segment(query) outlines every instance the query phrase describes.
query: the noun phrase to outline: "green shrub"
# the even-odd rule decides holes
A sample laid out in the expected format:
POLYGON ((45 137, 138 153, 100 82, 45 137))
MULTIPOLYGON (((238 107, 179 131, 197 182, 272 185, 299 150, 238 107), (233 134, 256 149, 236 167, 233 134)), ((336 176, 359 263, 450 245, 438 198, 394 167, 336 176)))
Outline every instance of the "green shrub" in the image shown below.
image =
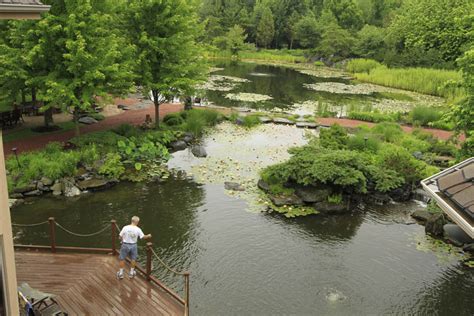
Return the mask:
POLYGON ((415 123, 415 122, 422 126, 428 126, 429 124, 430 123, 438 121, 442 118, 443 114, 442 111, 432 107, 422 106, 417 106, 411 111, 410 116, 412 122, 415 123))
POLYGON ((128 138, 133 137, 138 137, 140 134, 141 133, 139 129, 136 127, 129 124, 123 124, 114 129, 114 132, 117 133, 117 134, 128 138))
POLYGON ((417 138, 413 136, 408 134, 404 134, 396 143, 401 146, 405 149, 410 153, 412 154, 416 152, 426 153, 426 152, 430 151, 432 145, 428 142, 417 138))
POLYGON ((437 121, 428 123, 428 126, 432 128, 444 130, 450 131, 454 130, 455 126, 455 124, 451 122, 447 122, 441 119, 437 121))
POLYGON ((327 199, 329 203, 334 204, 341 204, 343 201, 342 193, 341 195, 340 193, 338 194, 329 195, 327 199))
POLYGON ((319 67, 323 67, 325 66, 324 62, 320 61, 317 61, 313 63, 315 65, 313 66, 319 67))
POLYGON ((78 147, 83 147, 94 144, 98 147, 104 147, 115 146, 119 140, 123 140, 126 138, 111 131, 102 131, 98 132, 90 133, 73 138, 69 141, 78 147))
POLYGON ((393 122, 396 120, 395 119, 394 115, 386 114, 375 112, 350 112, 348 116, 351 119, 377 123, 384 122, 393 122))
POLYGON ((346 66, 346 70, 352 73, 368 73, 372 70, 383 65, 374 60, 370 59, 353 59, 348 62, 346 66))
POLYGON ((249 128, 256 126, 260 124, 261 124, 260 117, 259 115, 248 115, 243 117, 243 126, 249 128))
POLYGON ((369 134, 362 133, 358 133, 358 134, 348 139, 347 144, 348 149, 352 150, 363 151, 369 151, 374 153, 378 151, 380 144, 381 143, 379 139, 369 134))
POLYGON ((54 180, 68 176, 74 176, 79 164, 89 165, 99 158, 95 145, 85 147, 78 150, 67 151, 63 150, 61 145, 57 143, 50 143, 44 150, 25 153, 18 156, 20 167, 14 157, 7 159, 6 163, 6 167, 9 172, 11 182, 10 187, 11 189, 29 184, 32 180, 37 180, 44 176, 54 180))
POLYGON ((121 160, 121 156, 117 153, 108 153, 104 161, 104 164, 99 168, 98 173, 115 179, 120 179, 120 177, 124 174, 125 170, 125 168, 121 160))
POLYGON ((387 122, 383 122, 378 124, 372 128, 372 133, 377 135, 384 141, 393 143, 403 135, 403 131, 400 125, 396 123, 387 122))
POLYGON ((220 122, 223 118, 221 114, 216 111, 212 110, 204 109, 192 109, 194 110, 185 111, 186 113, 184 127, 185 131, 192 133, 193 135, 197 137, 201 136, 205 128, 213 126, 220 122))
POLYGON ((320 145, 325 148, 332 149, 342 149, 346 148, 349 137, 346 130, 338 124, 333 124, 330 128, 326 129, 321 129, 319 139, 320 137, 320 145))
POLYGON ((285 188, 282 184, 271 184, 273 185, 269 185, 270 191, 272 194, 279 195, 290 195, 294 194, 294 189, 289 188, 285 188))
POLYGON ((167 114, 163 119, 163 121, 166 125, 171 126, 178 126, 184 123, 185 121, 185 120, 180 113, 170 113, 172 114, 167 114))

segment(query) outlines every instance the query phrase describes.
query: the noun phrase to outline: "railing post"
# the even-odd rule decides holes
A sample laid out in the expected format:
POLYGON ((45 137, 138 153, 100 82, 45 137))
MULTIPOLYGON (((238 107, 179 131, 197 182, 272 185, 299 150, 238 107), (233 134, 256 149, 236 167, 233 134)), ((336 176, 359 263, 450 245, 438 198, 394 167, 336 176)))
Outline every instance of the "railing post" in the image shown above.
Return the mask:
POLYGON ((116 248, 116 238, 117 234, 116 227, 116 220, 111 220, 111 225, 112 243, 112 255, 115 256, 117 251, 116 248))
POLYGON ((152 242, 147 242, 146 247, 147 258, 146 261, 146 277, 147 281, 150 281, 151 279, 152 261, 152 242))
POLYGON ((56 243, 55 226, 56 226, 55 219, 54 217, 51 217, 47 220, 49 221, 50 229, 50 236, 51 246, 51 250, 54 254, 56 251, 56 243))
POLYGON ((190 273, 188 272, 184 272, 184 276, 185 288, 185 316, 189 316, 189 307, 190 289, 190 273))

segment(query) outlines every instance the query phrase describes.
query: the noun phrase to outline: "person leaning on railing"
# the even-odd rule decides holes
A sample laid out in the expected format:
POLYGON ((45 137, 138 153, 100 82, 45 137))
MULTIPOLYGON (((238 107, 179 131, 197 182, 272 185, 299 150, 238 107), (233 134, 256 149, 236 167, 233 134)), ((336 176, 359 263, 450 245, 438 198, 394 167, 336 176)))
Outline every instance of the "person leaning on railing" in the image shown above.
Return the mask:
POLYGON ((140 220, 138 216, 133 216, 131 220, 131 224, 123 227, 119 235, 122 243, 119 256, 120 262, 120 269, 117 273, 117 279, 123 279, 124 277, 125 260, 128 255, 131 260, 131 268, 129 274, 129 278, 133 278, 136 274, 135 268, 136 264, 136 260, 138 256, 138 251, 137 244, 138 238, 143 239, 149 239, 153 236, 150 234, 145 235, 142 230, 137 226, 140 220))

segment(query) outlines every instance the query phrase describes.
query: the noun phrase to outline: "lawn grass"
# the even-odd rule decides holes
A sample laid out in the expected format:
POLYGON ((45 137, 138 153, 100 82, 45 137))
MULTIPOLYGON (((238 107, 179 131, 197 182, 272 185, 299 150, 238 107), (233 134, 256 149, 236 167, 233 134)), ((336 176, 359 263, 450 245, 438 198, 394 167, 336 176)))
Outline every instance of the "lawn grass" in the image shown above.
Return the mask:
POLYGON ((71 122, 64 122, 56 124, 60 127, 61 127, 61 129, 56 131, 51 132, 39 133, 32 131, 31 128, 23 128, 13 132, 3 135, 3 141, 6 143, 22 139, 24 139, 40 135, 44 135, 64 132, 65 131, 74 129, 75 125, 74 122, 70 121, 71 122))

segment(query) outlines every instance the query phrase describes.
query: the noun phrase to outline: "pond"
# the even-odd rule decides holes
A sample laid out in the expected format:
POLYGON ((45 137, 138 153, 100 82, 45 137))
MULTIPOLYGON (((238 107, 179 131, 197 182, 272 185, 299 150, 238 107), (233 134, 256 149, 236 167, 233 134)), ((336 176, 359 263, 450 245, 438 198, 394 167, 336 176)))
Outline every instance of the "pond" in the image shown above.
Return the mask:
POLYGON ((314 115, 316 110, 325 104, 333 112, 344 114, 349 110, 378 110, 382 112, 407 111, 417 105, 442 105, 443 101, 438 98, 401 90, 357 82, 351 79, 347 74, 327 68, 313 68, 307 69, 303 66, 286 67, 238 62, 217 62, 210 75, 210 81, 203 88, 202 94, 210 103, 218 106, 246 108, 260 110, 284 111, 304 115, 314 115))
MULTIPOLYGON (((48 198, 32 199, 12 210, 13 223, 40 222, 52 215, 64 226, 78 233, 95 232, 115 218, 122 227, 133 214, 141 217, 141 225, 146 233, 152 233, 154 245, 164 260, 173 267, 191 271, 191 313, 195 315, 378 315, 386 314, 417 315, 472 315, 474 311, 472 302, 474 287, 474 272, 462 266, 458 254, 443 248, 431 250, 435 243, 425 236, 423 227, 412 222, 408 214, 423 206, 415 202, 376 207, 339 216, 324 216, 320 215, 291 219, 258 210, 251 205, 257 197, 254 189, 257 171, 263 166, 286 159, 288 147, 305 143, 305 134, 295 127, 264 125, 248 131, 226 122, 204 137, 203 141, 209 154, 208 158, 196 159, 188 150, 175 153, 168 165, 176 171, 164 183, 122 183, 107 191, 81 195, 76 198, 48 198), (247 192, 242 195, 234 195, 224 189, 223 180, 246 182, 247 192)), ((14 229, 16 243, 48 244, 47 227, 14 229)), ((109 247, 109 232, 91 239, 70 236, 58 231, 58 243, 65 245, 100 246, 109 247)), ((182 288, 182 281, 158 269, 157 276, 176 289, 182 288)), ((142 243, 140 251, 142 261, 145 253, 142 243)))

